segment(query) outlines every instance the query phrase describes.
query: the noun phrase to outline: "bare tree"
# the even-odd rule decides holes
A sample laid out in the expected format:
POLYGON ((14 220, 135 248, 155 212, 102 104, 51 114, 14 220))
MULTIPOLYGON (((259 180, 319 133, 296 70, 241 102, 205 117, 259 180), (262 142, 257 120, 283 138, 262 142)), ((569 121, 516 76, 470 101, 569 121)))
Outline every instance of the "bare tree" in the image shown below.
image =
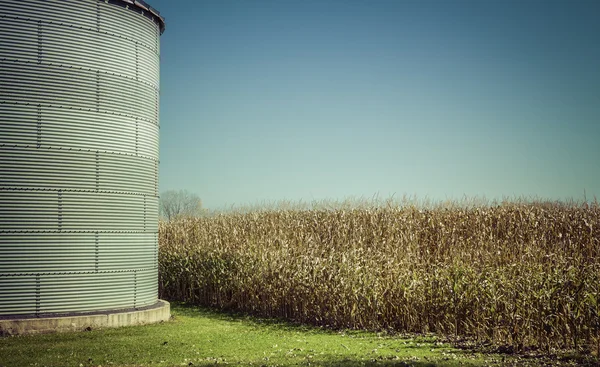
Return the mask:
POLYGON ((159 204, 160 216, 168 220, 172 220, 183 217, 192 217, 200 215, 202 211, 202 202, 199 196, 186 190, 171 190, 161 193, 159 204))

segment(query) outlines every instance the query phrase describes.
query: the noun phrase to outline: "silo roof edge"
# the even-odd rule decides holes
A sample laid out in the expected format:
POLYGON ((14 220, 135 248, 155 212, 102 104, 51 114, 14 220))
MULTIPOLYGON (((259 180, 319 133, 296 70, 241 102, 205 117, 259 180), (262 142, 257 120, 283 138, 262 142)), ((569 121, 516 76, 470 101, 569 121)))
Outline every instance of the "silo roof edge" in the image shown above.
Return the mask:
POLYGON ((159 11, 152 7, 144 1, 140 0, 117 0, 118 1, 130 5, 134 6, 144 11, 150 12, 153 16, 158 24, 160 28, 161 35, 165 29, 165 17, 161 16, 159 11))

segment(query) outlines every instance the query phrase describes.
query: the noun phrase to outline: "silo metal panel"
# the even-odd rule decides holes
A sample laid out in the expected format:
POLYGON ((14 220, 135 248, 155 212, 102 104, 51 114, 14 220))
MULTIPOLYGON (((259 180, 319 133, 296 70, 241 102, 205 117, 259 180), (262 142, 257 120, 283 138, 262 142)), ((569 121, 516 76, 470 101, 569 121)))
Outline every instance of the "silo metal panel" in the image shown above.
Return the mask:
POLYGON ((146 305, 150 305, 156 302, 155 295, 153 299, 153 291, 156 291, 158 282, 158 274, 157 267, 153 269, 144 270, 136 273, 136 302, 138 306, 146 305))
POLYGON ((140 66, 138 70, 138 75, 139 79, 155 87, 155 88, 159 88, 158 82, 159 80, 160 66, 159 68, 160 59, 158 54, 156 50, 148 47, 144 45, 139 45, 137 49, 138 62, 140 66))
POLYGON ((129 38, 157 50, 157 41, 159 37, 159 28, 145 18, 122 7, 112 6, 101 6, 99 10, 100 14, 101 23, 99 28, 101 33, 106 33, 115 35, 122 38, 129 38))
POLYGON ((136 139, 136 119, 132 117, 109 114, 105 112, 73 110, 61 108, 54 108, 42 107, 41 112, 43 120, 41 127, 43 134, 42 146, 67 148, 106 152, 122 153, 135 155, 136 139))
POLYGON ((90 152, 79 152, 45 149, 37 149, 15 148, 0 150, 0 188, 41 189, 66 189, 94 190, 96 186, 95 154, 90 152))
POLYGON ((158 218, 159 206, 158 196, 151 197, 153 196, 145 196, 145 210, 146 220, 144 225, 146 231, 154 233, 158 233, 158 221, 148 221, 147 217, 148 218, 154 218, 154 217, 158 218))
POLYGON ((154 260, 155 254, 157 250, 156 234, 152 233, 122 233, 118 234, 110 233, 101 233, 98 235, 100 244, 102 242, 102 248, 99 254, 99 260, 98 267, 100 271, 118 271, 126 269, 144 269, 148 267, 155 267, 154 260))
POLYGON ((49 63, 71 67, 82 68, 136 79, 136 49, 134 41, 120 38, 110 35, 73 28, 66 28, 62 26, 53 24, 49 25, 42 25, 43 45, 42 60, 49 63), (77 48, 71 47, 72 43, 77 43, 77 48))
POLYGON ((35 276, 8 276, 4 275, 0 277, 0 294, 3 294, 0 298, 0 316, 20 314, 31 314, 36 312, 37 299, 36 294, 37 284, 35 276))
POLYGON ((155 123, 158 119, 157 107, 158 97, 158 92, 153 86, 142 83, 138 81, 107 74, 100 74, 99 79, 99 108, 105 111, 128 116, 136 116, 155 123))
POLYGON ((71 309, 76 308, 78 312, 95 311, 98 306, 110 301, 116 309, 147 306, 156 302, 156 296, 152 294, 156 287, 157 277, 157 268, 124 272, 100 273, 87 273, 76 276, 69 274, 58 274, 42 278, 39 285, 40 298, 50 300, 41 304, 40 313, 59 313, 70 312, 71 309), (68 301, 70 308, 65 305, 68 301))
POLYGON ((136 295, 134 289, 136 276, 134 272, 113 273, 84 273, 75 275, 69 274, 60 274, 43 277, 40 286, 40 297, 48 301, 41 304, 40 313, 63 313, 75 309, 80 312, 97 310, 98 305, 110 302, 115 309, 132 307, 135 302, 136 295))
POLYGON ((140 116, 150 122, 157 124, 158 122, 158 109, 159 91, 152 86, 140 82, 138 91, 140 92, 134 97, 133 103, 136 103, 144 112, 140 116))
POLYGON ((0 54, 4 59, 34 62, 38 61, 38 39, 39 34, 38 29, 31 27, 30 22, 22 19, 18 19, 2 17, 0 20, 0 38, 3 42, 0 42, 0 54))
POLYGON ((134 103, 135 96, 139 93, 140 83, 135 80, 131 80, 114 75, 106 74, 100 74, 99 79, 99 106, 100 110, 106 111, 120 115, 133 116, 141 116, 140 113, 142 113, 140 106, 134 103))
POLYGON ((67 27, 71 27, 85 28, 91 30, 96 30, 97 24, 97 12, 95 0, 44 0, 40 1, 20 0, 2 0, 0 3, 0 16, 12 17, 16 17, 20 19, 27 19, 32 22, 36 22, 41 21, 45 23, 61 24, 67 27))
POLYGON ((40 64, 41 65, 18 62, 3 62, 0 74, 0 100, 11 102, 48 106, 60 106, 65 108, 96 109, 97 105, 97 78, 94 72, 62 67, 58 65, 40 64))
POLYGON ((139 127, 137 137, 138 135, 138 154, 142 156, 149 157, 154 157, 158 156, 159 148, 159 143, 158 138, 159 128, 157 124, 143 120, 138 121, 139 127))
POLYGON ((67 231, 81 231, 85 230, 98 231, 143 231, 147 217, 147 213, 144 206, 144 197, 140 195, 105 193, 69 192, 62 193, 62 214, 61 229, 67 231))
MULTIPOLYGON (((0 189, 0 233, 16 231, 22 232, 27 231, 53 231, 58 230, 58 208, 57 193, 49 191, 31 191, 8 189, 0 189)), ((22 256, 27 256, 26 251, 22 256)))
POLYGON ((13 275, 27 273, 31 274, 40 273, 71 272, 95 272, 97 260, 96 237, 94 233, 39 233, 34 236, 28 233, 4 233, 0 238, 0 274, 6 274, 13 275), (23 256, 23 250, 27 251, 27 257, 23 256))
POLYGON ((0 99, 0 145, 5 146, 11 146, 18 145, 27 146, 27 145, 36 146, 38 139, 38 117, 40 109, 38 106, 12 103, 6 103, 0 99))
POLYGON ((152 18, 156 14, 118 0, 1 0, 0 6, 0 186, 0 315, 14 315, 95 311, 147 306, 157 301, 158 199, 158 156, 159 40, 163 19, 152 18))
POLYGON ((56 232, 52 233, 38 233, 35 237, 27 233, 4 233, 0 239, 0 273, 9 275, 47 273, 109 272, 118 272, 149 269, 156 267, 157 235, 153 233, 113 233, 101 232, 95 233, 56 232), (27 249, 28 258, 22 256, 23 249, 27 249))
POLYGON ((101 153, 99 161, 99 190, 104 191, 134 192, 153 196, 157 195, 154 179, 157 173, 155 165, 147 160, 151 158, 143 159, 126 155, 109 154, 101 153))

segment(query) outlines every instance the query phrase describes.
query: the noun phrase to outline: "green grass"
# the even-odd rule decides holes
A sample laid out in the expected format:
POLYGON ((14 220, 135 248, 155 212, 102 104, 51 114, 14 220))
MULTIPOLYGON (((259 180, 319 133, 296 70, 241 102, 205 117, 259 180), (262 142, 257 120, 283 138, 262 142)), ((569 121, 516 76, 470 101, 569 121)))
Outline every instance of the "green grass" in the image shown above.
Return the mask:
MULTIPOLYGON (((507 357, 503 364, 503 356, 477 353, 456 349, 431 337, 404 338, 375 333, 351 331, 334 331, 242 316, 225 314, 203 309, 173 304, 172 308, 173 320, 162 324, 83 332, 0 338, 0 367, 51 366, 76 366, 205 366, 212 365, 273 366, 439 366, 527 365, 513 357, 507 357)), ((541 361, 531 360, 528 364, 541 365, 541 361)))

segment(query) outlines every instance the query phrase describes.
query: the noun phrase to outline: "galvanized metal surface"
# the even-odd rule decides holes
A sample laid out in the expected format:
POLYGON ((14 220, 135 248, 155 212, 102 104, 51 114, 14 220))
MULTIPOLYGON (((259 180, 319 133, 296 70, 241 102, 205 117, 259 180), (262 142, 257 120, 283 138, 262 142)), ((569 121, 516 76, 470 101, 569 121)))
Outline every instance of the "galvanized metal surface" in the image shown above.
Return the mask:
POLYGON ((159 39, 165 21, 144 2, 124 0, 0 0, 0 317, 8 315, 85 312, 149 306, 157 301, 158 199, 158 149, 159 39))

